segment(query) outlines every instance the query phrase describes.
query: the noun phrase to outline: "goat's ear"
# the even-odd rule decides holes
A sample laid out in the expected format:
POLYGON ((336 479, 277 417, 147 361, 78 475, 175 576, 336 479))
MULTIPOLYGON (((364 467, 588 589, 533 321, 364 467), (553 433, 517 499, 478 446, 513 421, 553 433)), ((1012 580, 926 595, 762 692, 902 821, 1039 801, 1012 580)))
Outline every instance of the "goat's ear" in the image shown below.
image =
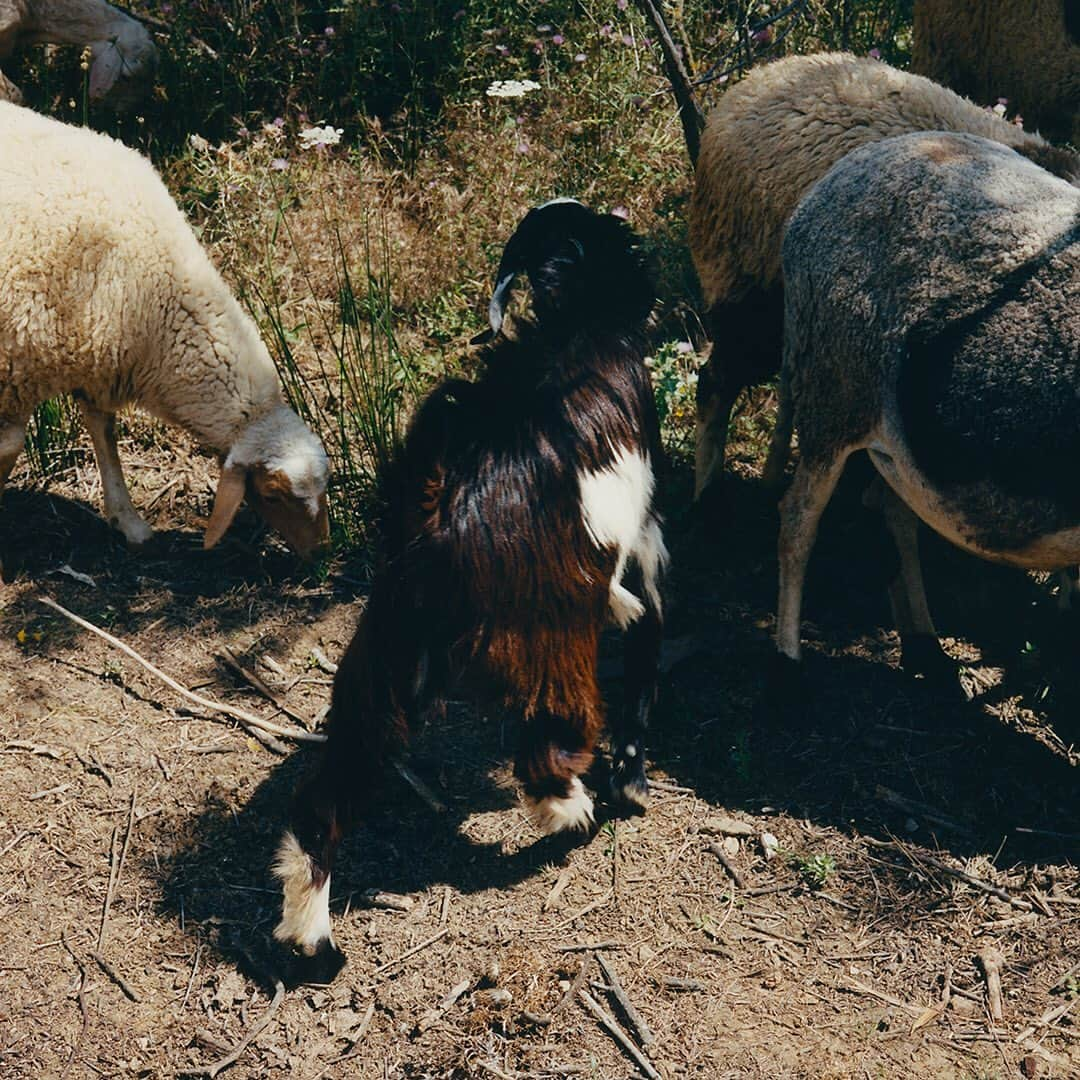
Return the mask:
POLYGON ((213 510, 204 535, 204 549, 211 549, 219 542, 232 523, 245 495, 246 479, 246 469, 242 466, 226 464, 223 467, 217 490, 213 510))
POLYGON ((105 42, 100 50, 95 50, 90 72, 88 89, 90 98, 98 101, 111 90, 123 68, 124 58, 115 42, 105 42))
POLYGON ((498 334, 504 321, 505 312, 514 278, 517 272, 517 267, 510 264, 505 252, 496 277, 495 288, 490 300, 488 313, 490 326, 493 334, 498 334))

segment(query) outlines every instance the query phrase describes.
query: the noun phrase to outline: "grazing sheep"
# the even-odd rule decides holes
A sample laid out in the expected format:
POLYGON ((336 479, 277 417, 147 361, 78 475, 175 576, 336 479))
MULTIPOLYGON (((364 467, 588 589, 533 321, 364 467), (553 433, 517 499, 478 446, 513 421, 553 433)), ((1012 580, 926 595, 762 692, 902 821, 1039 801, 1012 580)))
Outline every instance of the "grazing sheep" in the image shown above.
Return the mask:
MULTIPOLYGON (((43 43, 89 45, 92 53, 88 89, 92 100, 106 100, 115 107, 122 108, 136 99, 151 82, 157 63, 157 51, 148 31, 140 22, 103 0, 0 0, 0 62, 23 46, 43 43)), ((21 97, 16 86, 0 75, 0 99, 18 103, 21 97)))
POLYGON ((308 554, 327 540, 327 458, 319 441, 283 401, 274 365, 255 327, 220 278, 150 163, 118 142, 89 130, 65 125, 15 105, 0 104, 0 281, 0 492, 23 446, 26 422, 39 402, 63 393, 75 393, 92 438, 101 475, 106 518, 135 546, 147 541, 153 532, 132 505, 121 471, 113 424, 114 412, 129 402, 184 428, 222 455, 224 465, 204 543, 211 548, 228 528, 246 492, 258 510, 301 554, 308 554))
POLYGON ((539 828, 548 832, 589 827, 594 807, 579 778, 589 766, 604 717, 597 676, 597 643, 607 620, 626 630, 624 709, 614 728, 613 793, 624 802, 643 807, 647 796, 643 740, 655 694, 662 615, 657 580, 667 556, 652 499, 660 436, 650 380, 643 362, 646 324, 655 298, 632 232, 620 219, 562 199, 529 212, 505 247, 490 308, 490 323, 498 336, 513 277, 525 272, 532 286, 535 319, 486 347, 484 374, 476 381, 450 380, 433 392, 418 412, 399 456, 385 478, 384 560, 363 617, 334 680, 326 755, 299 793, 274 868, 284 887, 283 915, 274 936, 302 952, 308 980, 331 979, 343 962, 331 938, 328 902, 332 861, 343 831, 371 806, 389 760, 400 753, 417 718, 439 707, 449 689, 462 681, 507 710, 520 724, 515 770, 539 828), (640 597, 622 583, 631 569, 641 582, 640 597))
POLYGON ((916 0, 914 7, 913 69, 982 103, 993 103, 1000 97, 1007 99, 1010 110, 1022 114, 1026 125, 1050 138, 1080 145, 1080 5, 1074 0, 1030 0, 1026 3, 1003 0, 916 0))
POLYGON ((703 139, 689 215, 689 242, 703 290, 713 350, 699 377, 695 498, 700 500, 713 485, 718 493, 730 412, 741 389, 772 377, 780 367, 783 298, 780 274, 780 250, 786 221, 804 193, 842 157, 858 147, 889 136, 920 130, 950 130, 981 135, 1012 147, 1054 173, 1075 182, 1080 178, 1080 158, 1008 123, 926 79, 899 71, 881 62, 843 53, 791 57, 754 70, 747 79, 728 90, 709 118, 703 139))
POLYGON ((1030 569, 1061 569, 1080 561, 1080 493, 1074 471, 1080 452, 1080 191, 997 143, 970 135, 923 133, 897 137, 857 150, 834 167, 807 195, 791 218, 784 243, 785 339, 779 417, 770 456, 770 471, 782 471, 794 422, 799 431, 800 461, 781 506, 778 650, 793 661, 800 658, 800 608, 804 573, 819 520, 850 453, 864 448, 886 485, 886 519, 901 552, 901 580, 892 595, 907 666, 934 674, 955 673, 940 648, 923 591, 914 515, 959 547, 984 558, 1030 569))

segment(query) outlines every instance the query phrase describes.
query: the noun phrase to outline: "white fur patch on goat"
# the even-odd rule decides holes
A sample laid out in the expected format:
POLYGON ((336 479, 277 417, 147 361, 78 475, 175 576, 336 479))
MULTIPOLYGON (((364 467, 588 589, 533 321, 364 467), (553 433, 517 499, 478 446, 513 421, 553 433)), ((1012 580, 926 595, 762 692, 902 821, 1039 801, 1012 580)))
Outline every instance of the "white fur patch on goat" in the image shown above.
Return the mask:
POLYGON ((567 797, 548 796, 538 800, 527 799, 530 815, 536 827, 545 834, 552 834, 569 829, 585 831, 593 825, 594 817, 593 802, 586 792, 579 778, 573 777, 570 782, 570 793, 567 797))
POLYGON ((654 486, 654 478, 649 459, 636 450, 623 447, 618 450, 611 465, 592 472, 579 471, 579 486, 582 518, 590 538, 598 548, 616 548, 617 559, 610 586, 610 606, 615 621, 624 629, 643 614, 644 606, 639 598, 621 584, 628 558, 634 556, 641 562, 650 597, 657 599, 655 580, 659 565, 667 557, 658 525, 651 517, 650 509, 654 486))
POLYGON ((284 895, 282 917, 274 932, 275 940, 296 946, 306 955, 314 955, 323 942, 333 943, 330 927, 329 899, 330 893, 330 879, 329 874, 321 887, 316 887, 313 878, 311 860, 291 831, 286 831, 278 849, 272 871, 282 881, 284 895))

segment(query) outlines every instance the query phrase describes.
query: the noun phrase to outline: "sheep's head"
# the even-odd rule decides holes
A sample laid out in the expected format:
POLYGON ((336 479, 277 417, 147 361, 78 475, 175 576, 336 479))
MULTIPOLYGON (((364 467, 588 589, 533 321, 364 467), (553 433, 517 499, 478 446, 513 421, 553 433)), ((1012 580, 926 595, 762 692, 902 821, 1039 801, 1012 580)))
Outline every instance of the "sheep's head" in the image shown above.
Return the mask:
POLYGON ((122 109, 132 104, 144 91, 152 79, 157 65, 158 53, 149 33, 142 24, 127 16, 115 23, 110 36, 91 45, 91 66, 89 74, 89 94, 92 100, 99 101, 106 99, 115 109, 122 109))
POLYGON ((204 547, 208 549, 216 545, 231 524, 245 495, 260 514, 302 557, 309 558, 325 547, 330 539, 326 491, 329 470, 326 454, 320 442, 291 409, 283 405, 247 424, 235 441, 224 462, 211 517, 205 534, 204 547))

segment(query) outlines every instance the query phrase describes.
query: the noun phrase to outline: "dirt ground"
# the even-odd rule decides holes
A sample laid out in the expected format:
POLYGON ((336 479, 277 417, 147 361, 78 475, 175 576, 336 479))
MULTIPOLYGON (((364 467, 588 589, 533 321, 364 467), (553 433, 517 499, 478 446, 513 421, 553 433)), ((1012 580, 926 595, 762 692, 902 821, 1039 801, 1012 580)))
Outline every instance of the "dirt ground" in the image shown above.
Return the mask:
MULTIPOLYGON (((19 473, 5 496, 0 535, 5 581, 0 594, 0 1077, 176 1076, 207 1069, 268 1018, 227 1077, 481 1078, 644 1075, 573 991, 583 989, 630 1032, 595 956, 606 958, 653 1035, 647 1058, 663 1078, 1080 1077, 1080 812, 1077 778, 1080 630, 1055 608, 1049 583, 971 561, 937 542, 926 542, 930 599, 973 701, 944 703, 902 676, 884 599, 883 537, 850 477, 827 515, 811 571, 804 629, 809 655, 801 702, 780 704, 770 685, 776 511, 752 479, 732 479, 728 527, 706 528, 686 511, 689 474, 673 469, 662 484, 673 556, 664 680, 650 753, 655 789, 647 817, 608 823, 584 840, 539 839, 523 813, 503 755, 514 739, 497 718, 460 706, 419 738, 411 764, 450 808, 439 817, 395 776, 376 818, 347 841, 333 881, 334 933, 349 962, 330 988, 293 987, 272 1003, 281 958, 267 944, 279 902, 267 868, 294 785, 315 751, 276 756, 224 718, 197 715, 135 663, 37 603, 46 595, 120 637, 188 687, 270 717, 275 707, 216 660, 226 645, 298 715, 315 720, 328 699, 330 679, 311 659, 314 646, 337 658, 363 605, 365 566, 338 562, 324 581, 310 576, 247 516, 219 550, 203 553, 196 523, 209 511, 212 470, 177 438, 176 454, 143 443, 123 451, 135 499, 162 532, 147 552, 129 554, 96 515, 96 472, 84 463, 45 493, 19 473), (399 895, 404 911, 371 905, 369 888, 399 895), (1001 1018, 993 1021, 988 986, 1000 977, 1001 1018), (464 981, 467 990, 439 1016, 438 1003, 464 981), (739 883, 709 847, 719 844, 739 883), (957 879, 962 870, 993 892, 957 879)), ((618 642, 605 644, 608 700, 618 702, 618 642)))

